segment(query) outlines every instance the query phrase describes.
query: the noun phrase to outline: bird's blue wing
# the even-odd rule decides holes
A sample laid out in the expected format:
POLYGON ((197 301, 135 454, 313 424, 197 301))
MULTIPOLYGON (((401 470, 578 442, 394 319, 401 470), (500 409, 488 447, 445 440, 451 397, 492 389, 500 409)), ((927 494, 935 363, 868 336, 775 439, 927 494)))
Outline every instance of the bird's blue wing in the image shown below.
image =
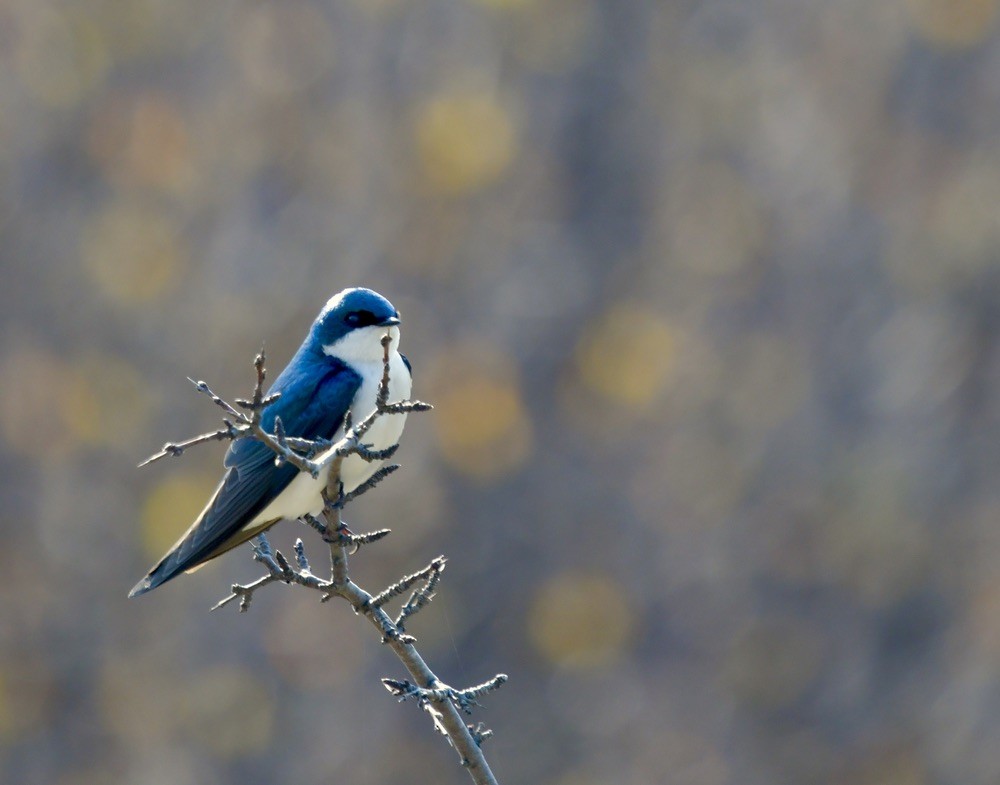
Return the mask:
MULTIPOLYGON (((133 590, 132 596, 149 590, 180 573, 190 569, 246 541, 256 534, 257 530, 245 531, 244 527, 288 486, 297 474, 297 468, 289 465, 275 466, 274 453, 261 442, 247 438, 233 442, 225 457, 226 473, 212 498, 199 518, 157 566, 133 590)), ((272 433, 276 417, 280 417, 286 433, 291 437, 331 439, 339 428, 361 382, 361 377, 346 365, 332 358, 325 358, 321 361, 306 364, 293 361, 268 392, 281 392, 281 397, 264 411, 261 424, 272 433)))

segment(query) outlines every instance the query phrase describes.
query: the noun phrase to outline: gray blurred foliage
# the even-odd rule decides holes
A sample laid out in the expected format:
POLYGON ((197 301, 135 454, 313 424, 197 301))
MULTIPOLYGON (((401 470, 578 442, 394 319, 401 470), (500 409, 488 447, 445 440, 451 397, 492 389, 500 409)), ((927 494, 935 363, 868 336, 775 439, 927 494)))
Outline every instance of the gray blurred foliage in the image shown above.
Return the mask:
MULTIPOLYGON (((248 549, 130 603, 124 593, 199 510, 219 473, 220 446, 138 472, 134 464, 164 443, 215 426, 216 414, 184 380, 203 377, 227 397, 249 392, 252 355, 264 339, 277 372, 328 295, 350 284, 376 287, 400 307, 418 395, 438 407, 407 425, 400 473, 350 511, 355 528, 394 527, 395 535, 353 562, 358 578, 375 587, 443 552, 452 560, 434 608, 413 624, 423 652, 446 680, 469 684, 503 669, 512 682, 488 700, 489 756, 502 782, 712 785, 992 785, 1000 780, 1000 343, 1000 41, 997 0, 703 0, 264 0, 250 3, 179 0, 0 1, 0 481, 5 521, 0 563, 0 780, 25 785, 465 782, 413 706, 395 706, 376 680, 399 669, 360 621, 301 592, 273 589, 246 615, 206 612, 234 581, 255 577, 248 549)), ((280 547, 302 532, 284 523, 274 533, 280 547)))

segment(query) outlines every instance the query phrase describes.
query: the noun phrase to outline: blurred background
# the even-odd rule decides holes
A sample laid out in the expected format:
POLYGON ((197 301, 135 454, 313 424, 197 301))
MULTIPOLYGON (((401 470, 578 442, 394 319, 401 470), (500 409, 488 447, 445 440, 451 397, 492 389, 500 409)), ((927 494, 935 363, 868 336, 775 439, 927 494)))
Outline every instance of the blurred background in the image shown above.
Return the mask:
MULTIPOLYGON (((348 511, 356 531, 391 525, 395 536, 353 559, 354 577, 373 590, 443 553, 451 559, 436 602, 410 625, 431 665, 451 684, 473 684, 503 670, 512 680, 475 715, 497 731, 486 750, 502 783, 652 785, 995 785, 1000 779, 1000 29, 997 0, 676 0, 222 0, 0 0, 0 490, 4 507, 0 575, 0 781, 27 785, 467 782, 453 755, 414 704, 396 705, 377 680, 403 671, 366 623, 304 591, 273 587, 245 614, 207 611, 237 581, 259 575, 246 547, 137 601, 124 596, 199 511, 221 473, 219 444, 139 471, 134 465, 164 443, 218 427, 218 413, 184 378, 204 379, 228 398, 250 392, 253 353, 266 341, 273 373, 284 366, 327 297, 349 284, 375 287, 400 307, 418 395, 437 407, 407 424, 397 476, 348 511)), ((304 530, 284 522, 273 538, 283 548, 304 530)))

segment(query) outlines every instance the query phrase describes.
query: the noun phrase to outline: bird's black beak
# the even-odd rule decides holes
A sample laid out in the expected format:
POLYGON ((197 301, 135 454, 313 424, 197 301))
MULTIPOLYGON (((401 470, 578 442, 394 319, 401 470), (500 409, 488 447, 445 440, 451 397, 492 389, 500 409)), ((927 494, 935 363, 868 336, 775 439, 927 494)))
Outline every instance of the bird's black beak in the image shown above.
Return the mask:
POLYGON ((398 316, 391 316, 379 323, 378 326, 382 327, 386 327, 397 326, 402 322, 398 316))

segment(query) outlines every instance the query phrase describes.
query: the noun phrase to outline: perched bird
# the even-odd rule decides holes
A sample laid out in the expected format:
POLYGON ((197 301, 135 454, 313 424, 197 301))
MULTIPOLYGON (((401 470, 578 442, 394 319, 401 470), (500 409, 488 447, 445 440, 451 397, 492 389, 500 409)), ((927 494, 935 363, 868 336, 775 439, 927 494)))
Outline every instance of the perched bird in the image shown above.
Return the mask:
MULTIPOLYGON (((280 393, 280 397, 262 411, 261 425, 271 433, 279 416, 288 436, 313 439, 340 439, 346 412, 349 408, 358 420, 375 409, 377 391, 383 373, 384 351, 380 341, 387 332, 391 335, 389 401, 408 399, 411 391, 410 363, 398 352, 400 315, 391 303, 379 294, 366 288, 350 288, 332 297, 321 311, 294 357, 273 383, 267 394, 280 393)), ((274 452, 257 440, 245 438, 234 441, 224 457, 225 474, 211 499, 187 532, 129 593, 130 598, 149 591, 185 571, 189 571, 256 536, 281 519, 293 519, 323 511, 322 491, 326 486, 328 477, 314 478, 286 463, 276 467, 274 452)), ((405 414, 380 417, 367 432, 364 441, 378 451, 396 444, 403 430, 405 414)), ((366 462, 355 454, 343 460, 340 478, 347 493, 368 479, 381 465, 381 461, 366 462)))

